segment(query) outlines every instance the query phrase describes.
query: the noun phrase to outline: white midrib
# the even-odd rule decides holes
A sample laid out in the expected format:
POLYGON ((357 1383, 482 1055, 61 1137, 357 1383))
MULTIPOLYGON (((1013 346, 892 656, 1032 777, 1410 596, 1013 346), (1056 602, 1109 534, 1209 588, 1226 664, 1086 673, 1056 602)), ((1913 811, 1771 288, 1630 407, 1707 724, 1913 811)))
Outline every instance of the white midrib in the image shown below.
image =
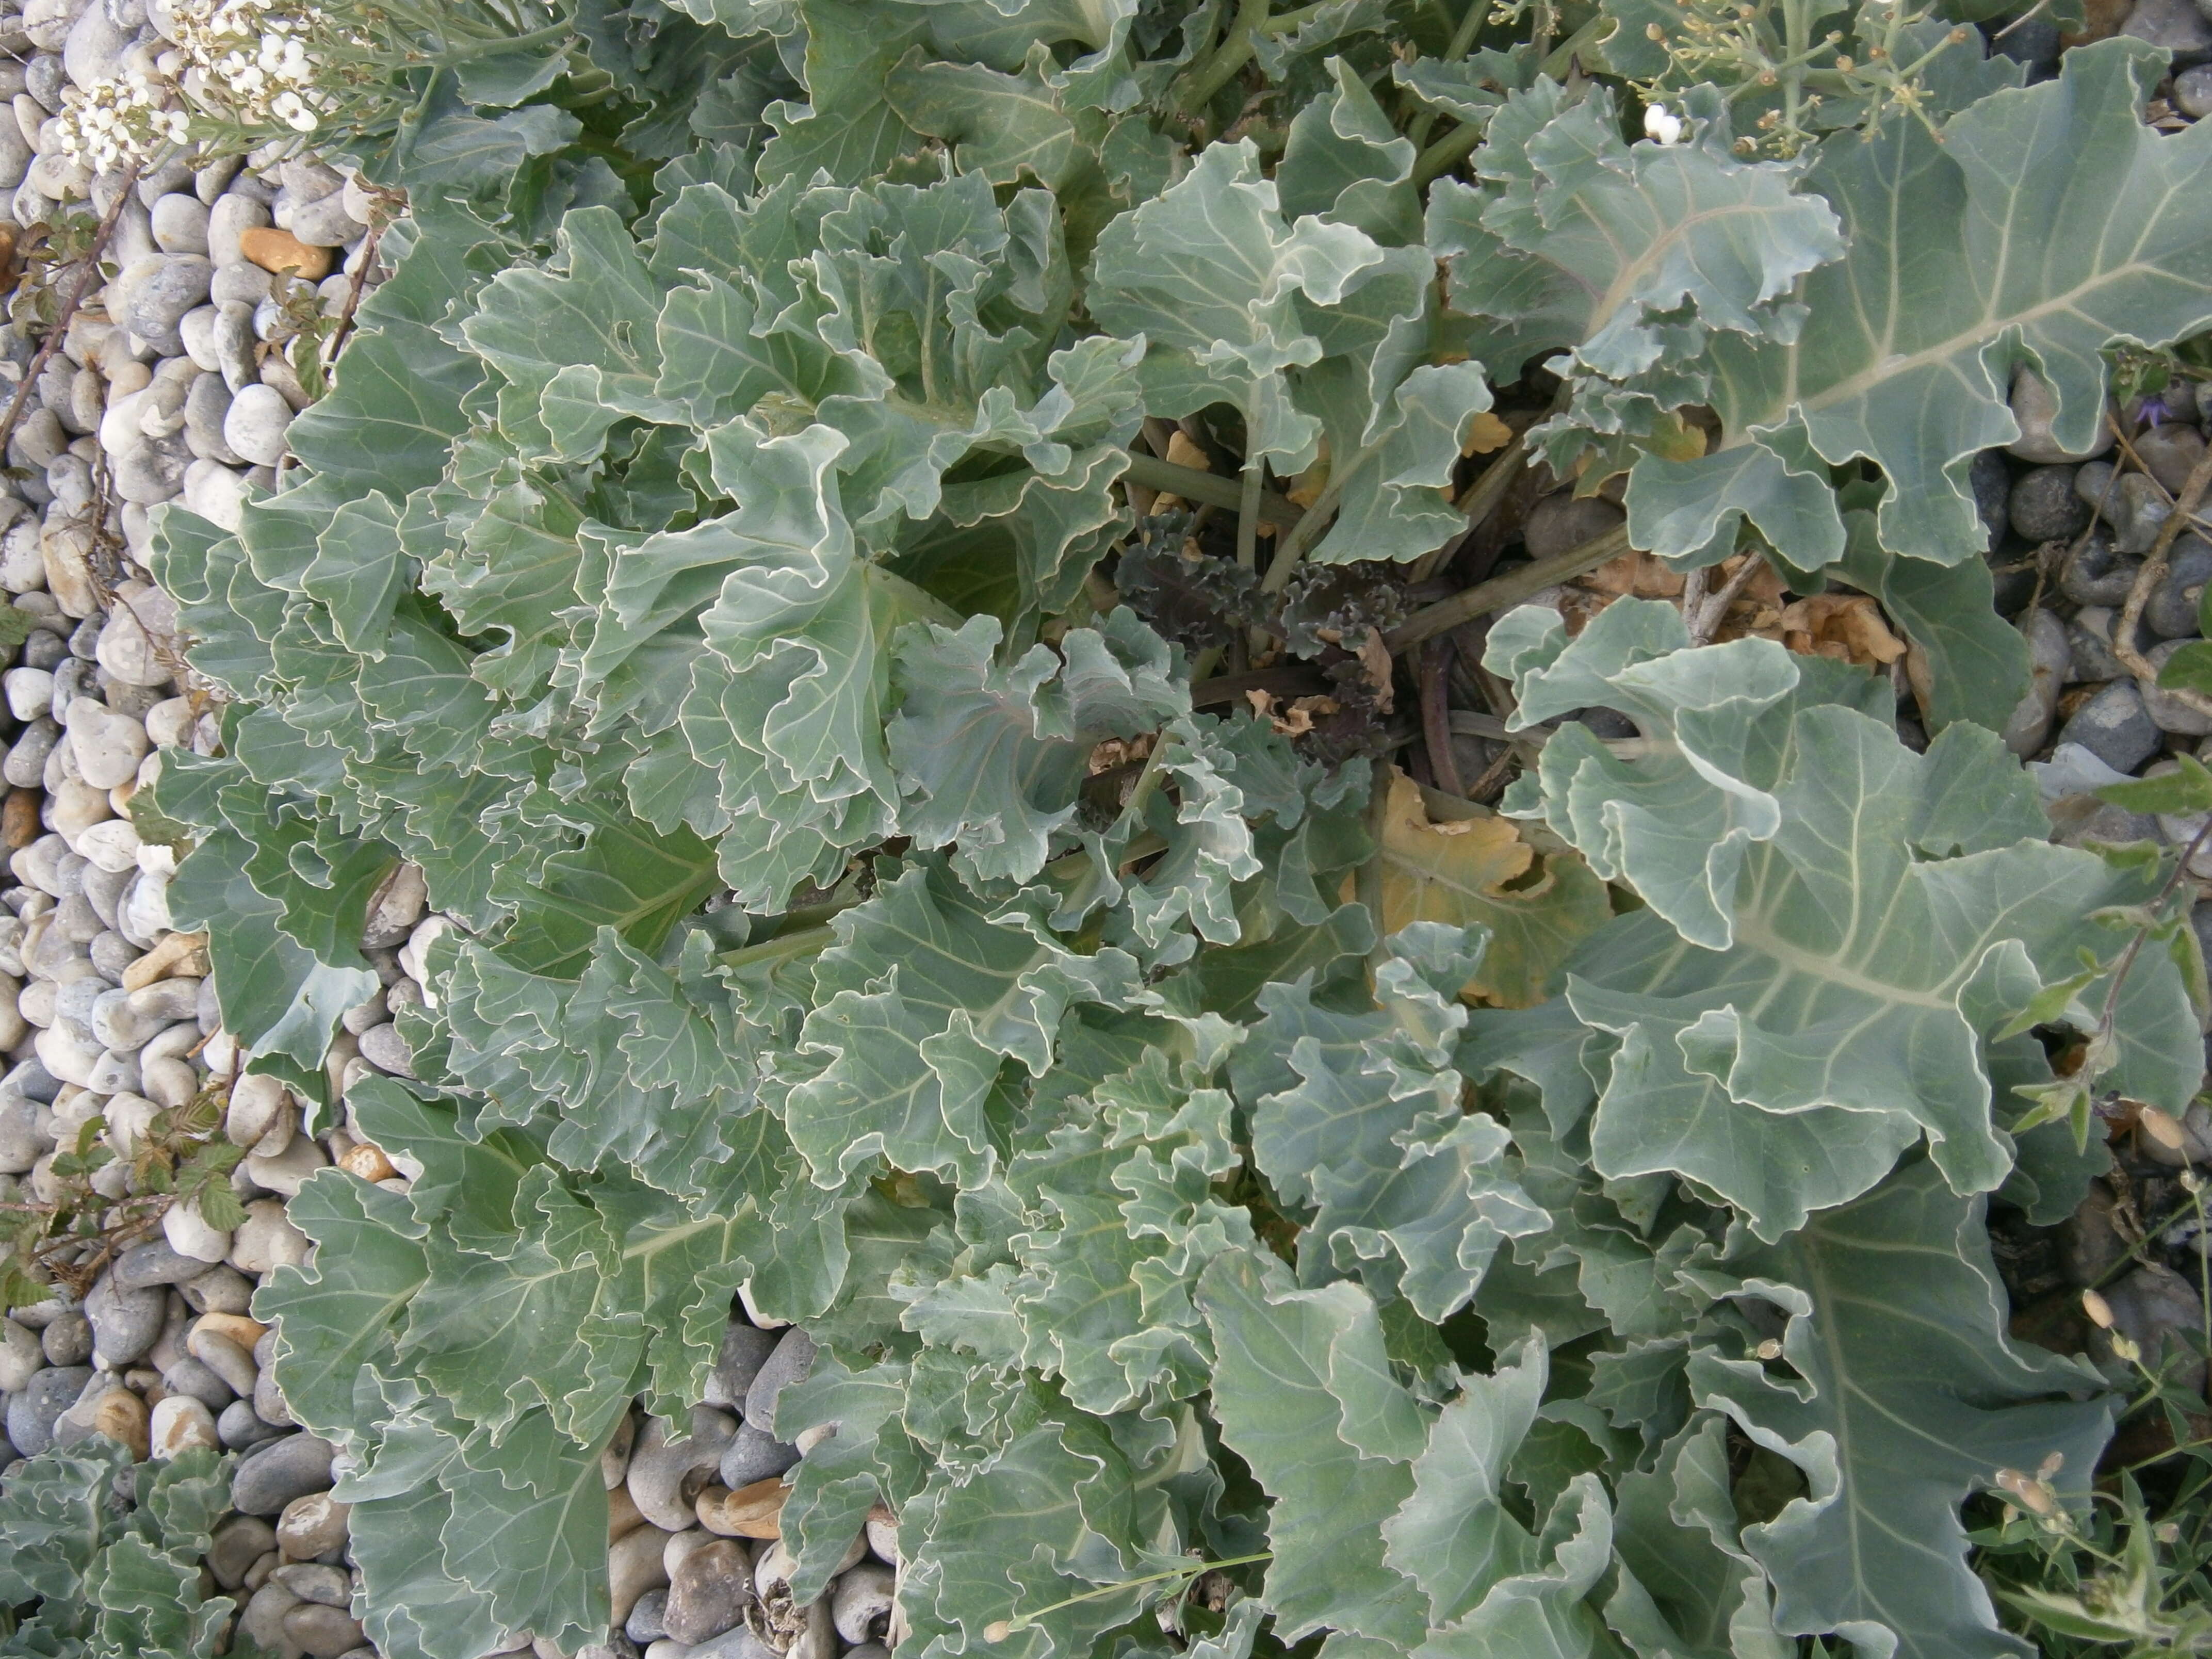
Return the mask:
POLYGON ((1739 943, 1776 959, 1791 970, 1886 1002, 1956 1012, 1955 1000, 1939 990, 1920 991, 1874 978, 1835 958, 1809 952, 1776 936, 1759 919, 1747 915, 1738 918, 1735 932, 1739 943))

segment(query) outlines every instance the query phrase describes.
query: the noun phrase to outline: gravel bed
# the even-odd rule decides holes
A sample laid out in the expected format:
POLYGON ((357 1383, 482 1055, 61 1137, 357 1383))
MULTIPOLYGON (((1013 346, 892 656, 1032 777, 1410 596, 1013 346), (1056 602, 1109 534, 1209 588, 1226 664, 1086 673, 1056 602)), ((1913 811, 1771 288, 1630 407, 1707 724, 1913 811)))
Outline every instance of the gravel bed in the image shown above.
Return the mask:
MULTIPOLYGON (((53 1197, 53 1153, 95 1115, 120 1154, 156 1112, 228 1083, 223 1133, 249 1152, 234 1180, 249 1218, 231 1233, 179 1206, 76 1300, 61 1296, 0 1322, 0 1463, 102 1434, 155 1459, 200 1443, 245 1453, 207 1569, 242 1604, 240 1630, 285 1659, 366 1656, 330 1445, 298 1430, 265 1370, 272 1337, 249 1313, 255 1285, 308 1248, 283 1206, 312 1171, 331 1164, 404 1190, 406 1177, 345 1121, 311 1127, 291 1093, 267 1077, 237 1078, 238 1047, 220 1027, 202 939, 172 929, 166 895, 174 855, 132 829, 130 802, 173 748, 212 751, 216 719, 174 653, 174 608, 144 575, 151 507, 170 501, 234 529, 250 489, 276 485, 289 422, 308 398, 282 345, 304 307, 335 315, 355 288, 372 207, 360 185, 325 165, 248 160, 147 177, 124 203, 110 253, 117 275, 71 324, 6 453, 16 480, 0 486, 0 587, 33 627, 1 677, 0 831, 8 872, 0 909, 0 1196, 53 1197)), ((812 1346, 795 1329, 763 1329, 736 1307, 705 1397, 684 1424, 634 1415, 606 1455, 614 1629, 586 1655, 627 1659, 887 1659, 897 1559, 888 1515, 873 1516, 823 1599, 794 1607, 773 1517, 775 1485, 804 1454, 771 1432, 776 1393, 807 1372, 812 1346)), ((2136 686, 2112 654, 2111 629, 2166 508, 2140 475, 2114 476, 2110 441, 2087 457, 2057 451, 2032 380, 2014 389, 2023 439, 1973 466, 2001 605, 2031 641, 2037 684, 2005 733, 2013 751, 2035 763, 2061 840, 2189 840, 2199 825, 2120 813, 2087 792, 2212 750, 2212 720, 2136 686)), ((161 52, 160 0, 0 0, 0 185, 25 228, 76 203, 105 213, 124 186, 64 157, 51 140, 62 92, 161 52)), ((347 1015, 326 1063, 338 1095, 365 1073, 411 1073, 392 1012, 421 997, 420 952, 444 919, 425 914, 420 873, 403 867, 374 905, 363 946, 384 989, 347 1015)), ((2212 577, 2212 538, 2180 536, 2138 641, 2154 663, 2197 632, 2197 594, 2212 577)), ((2202 1324, 2198 1302, 2155 1263, 2112 1288, 2121 1327, 2155 1352, 2160 1325, 2202 1324)), ((2135 449, 2169 492, 2203 452, 2205 406, 2169 407, 2135 449)), ((2020 1242, 2054 1285, 2099 1282, 2117 1261, 2094 1216, 2069 1224, 2064 1248, 2020 1242)), ((2194 57, 2212 56, 2212 21, 2173 0, 2136 0, 2124 29, 2194 57)), ((2172 103, 2188 116, 2212 113, 2212 63, 2181 76, 2172 103)), ((1596 532, 1571 501, 1531 523, 1565 545, 1596 532)), ((20 381, 36 341, 0 325, 0 377, 20 381)), ((2007 49, 2056 58, 2056 32, 2028 25, 2007 49)), ((2212 1161, 2212 1117, 2197 1108, 2185 1127, 2212 1161)), ((2195 1230, 2176 1230, 2175 1252, 2203 1248, 2195 1230)), ((1474 738, 1464 768, 1494 757, 1474 738)))

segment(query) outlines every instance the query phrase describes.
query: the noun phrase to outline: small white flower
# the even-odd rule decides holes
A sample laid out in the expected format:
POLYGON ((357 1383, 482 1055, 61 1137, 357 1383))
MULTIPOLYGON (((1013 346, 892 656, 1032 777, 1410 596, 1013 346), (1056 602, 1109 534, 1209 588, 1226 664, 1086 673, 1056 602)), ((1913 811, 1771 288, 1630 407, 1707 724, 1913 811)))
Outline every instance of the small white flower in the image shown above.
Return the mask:
POLYGON ((1647 137, 1662 145, 1672 145, 1680 143, 1685 132, 1685 124, 1682 118, 1668 111, 1664 104, 1653 104, 1645 109, 1644 125, 1647 137))

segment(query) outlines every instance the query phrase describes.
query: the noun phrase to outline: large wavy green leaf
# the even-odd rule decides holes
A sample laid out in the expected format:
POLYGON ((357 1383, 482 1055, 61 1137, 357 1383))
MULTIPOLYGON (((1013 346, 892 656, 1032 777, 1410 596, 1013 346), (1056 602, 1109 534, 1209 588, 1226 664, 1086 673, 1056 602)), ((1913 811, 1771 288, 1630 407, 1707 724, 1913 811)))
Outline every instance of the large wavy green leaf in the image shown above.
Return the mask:
POLYGON ((2211 229, 2192 195, 2212 133, 2161 135, 2142 123, 2141 107, 2164 67, 2159 53, 2124 37, 2067 53, 2057 80, 1980 99, 1934 132, 1915 119, 1889 120, 1873 137, 1840 136, 1827 142, 1805 182, 1832 203, 1850 244, 1844 258, 1806 276, 1799 297, 1819 323, 1789 338, 1714 337, 1705 395, 1724 426, 1716 452, 1698 460, 1639 460, 1627 494, 1632 539, 1667 556, 1709 563, 1733 548, 1735 523, 1747 516, 1798 568, 1826 565, 1843 551, 1843 530, 1824 465, 1872 459, 1888 484, 1878 514, 1880 544, 1893 552, 1956 565, 1984 544, 1966 471, 1972 454, 2019 435, 2006 404, 2015 368, 2033 365, 2056 392, 2059 441, 2087 449, 2104 416, 2103 349, 2116 338, 2169 343, 2212 323, 2211 229))
MULTIPOLYGON (((1592 1162, 1612 1178, 1670 1170, 1737 1205, 1759 1236, 1771 1241, 1875 1185, 1905 1147, 1925 1135, 1936 1163, 1959 1193, 1993 1191, 2011 1166, 2011 1147, 1994 1117, 1988 1044, 2043 991, 2097 963, 2100 986, 2126 941, 2090 915, 2149 898, 2154 876, 2045 842, 2043 816, 2027 776, 1984 727, 1954 724, 1921 757, 1865 712, 1868 682, 1760 640, 1688 651, 1679 612, 1654 602, 1621 601, 1570 644, 1557 613, 1520 610, 1492 630, 1490 663, 1516 677, 1522 723, 1598 702, 1631 714, 1650 741, 1638 758, 1614 757, 1578 725, 1563 727, 1514 797, 1516 811, 1541 813, 1605 875, 1632 886, 1647 902, 1593 935, 1569 963, 1565 1000, 1582 1024, 1616 1040, 1589 1124, 1592 1162)), ((2179 1108, 2195 1090, 2198 1063, 2183 1048, 2196 1019, 2169 963, 2128 978, 2120 996, 2122 1067, 2138 1097, 2179 1108)), ((1571 1073, 1553 1079, 1569 1097, 1547 1103, 1560 1123, 1591 1105, 1587 1085, 1571 1073)), ((2070 1017, 2093 1029, 2102 992, 2082 989, 2070 1017)), ((1486 1055, 1540 1081, 1540 1069, 1494 1047, 1486 1055)))
POLYGON ((2075 1502, 2084 1496, 2112 1419, 2100 1380, 2086 1364, 2015 1346, 2005 1334, 2010 1309, 1984 1231, 1981 1200, 1955 1197, 1932 1165, 1915 1164, 1853 1204, 1815 1217, 1794 1239, 1731 1264, 1747 1276, 1747 1288, 1789 1316, 1781 1342, 1789 1376, 1753 1359, 1703 1352, 1691 1360, 1691 1383, 1701 1404, 1725 1411, 1755 1443, 1798 1465, 1807 1486, 1771 1520, 1744 1529, 1743 1546, 1774 1578, 1776 1627, 1786 1632, 1866 1628, 1856 1644, 1888 1645, 1906 1656, 2027 1655, 2030 1644, 1999 1627, 1988 1592, 1969 1567, 1959 1505, 2006 1469, 2036 1470, 2055 1452, 2063 1462, 2057 1484, 2075 1502))

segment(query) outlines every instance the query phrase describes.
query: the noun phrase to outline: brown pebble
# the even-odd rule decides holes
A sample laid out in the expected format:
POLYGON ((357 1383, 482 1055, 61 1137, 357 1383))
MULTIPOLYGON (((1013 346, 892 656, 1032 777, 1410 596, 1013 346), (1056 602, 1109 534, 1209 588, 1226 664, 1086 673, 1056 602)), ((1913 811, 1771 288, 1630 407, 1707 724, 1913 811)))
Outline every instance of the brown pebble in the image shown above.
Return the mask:
POLYGON ((116 1389, 100 1397, 94 1407, 91 1424, 94 1431, 131 1449, 134 1461, 143 1462, 149 1454, 149 1413, 144 1401, 126 1389, 116 1389))
POLYGON ((644 1517, 628 1492, 627 1485, 623 1484, 608 1490, 609 1519, 607 1534, 611 1542, 644 1524, 644 1517))
POLYGON ((342 1609, 314 1602, 303 1602, 284 1613, 283 1625, 285 1638, 313 1659, 337 1659, 362 1644, 364 1635, 361 1626, 342 1609))
POLYGON ((349 1148, 338 1160, 339 1167, 363 1180, 371 1183, 391 1178, 397 1174, 396 1169, 380 1148, 370 1142, 361 1142, 349 1148))
POLYGON ((172 933, 161 939, 153 949, 125 969, 121 988, 131 992, 168 976, 204 977, 208 974, 207 935, 203 933, 172 933))
POLYGON ((21 788, 10 790, 0 807, 0 840, 11 850, 19 850, 37 839, 41 833, 40 820, 40 795, 37 792, 21 788))
POLYGON ((192 1328, 219 1335, 237 1346, 244 1353, 250 1355, 270 1328, 245 1315, 210 1312, 200 1315, 193 1322, 192 1328))
POLYGON ((240 249, 246 259, 271 273, 293 275, 308 281, 319 281, 331 270, 332 249, 306 244, 288 231, 270 226, 246 229, 240 237, 240 249))
MULTIPOLYGON (((704 1491, 695 1508, 702 1526, 720 1535, 769 1540, 781 1538, 781 1511, 791 1489, 779 1477, 770 1477, 725 1494, 710 1504, 704 1491)), ((708 1492, 720 1492, 720 1488, 708 1488, 708 1492)))

